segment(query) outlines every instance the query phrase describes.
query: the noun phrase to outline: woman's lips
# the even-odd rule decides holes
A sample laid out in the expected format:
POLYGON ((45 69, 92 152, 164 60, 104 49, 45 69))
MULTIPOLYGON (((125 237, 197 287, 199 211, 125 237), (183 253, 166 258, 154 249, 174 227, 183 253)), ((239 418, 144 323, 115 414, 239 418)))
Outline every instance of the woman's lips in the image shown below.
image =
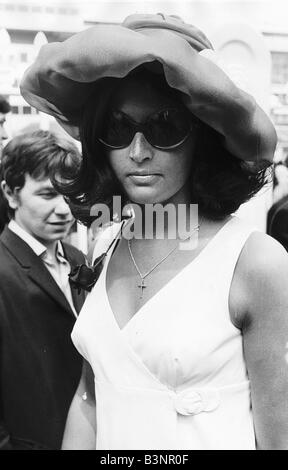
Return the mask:
POLYGON ((147 185, 155 183, 160 177, 160 175, 158 174, 128 174, 129 178, 131 179, 134 184, 143 185, 147 185))

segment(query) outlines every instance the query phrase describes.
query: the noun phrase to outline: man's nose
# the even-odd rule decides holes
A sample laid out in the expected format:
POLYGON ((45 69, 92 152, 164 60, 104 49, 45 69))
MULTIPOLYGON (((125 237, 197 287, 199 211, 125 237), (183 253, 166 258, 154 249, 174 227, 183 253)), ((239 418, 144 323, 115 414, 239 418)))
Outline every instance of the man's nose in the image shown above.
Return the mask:
POLYGON ((64 197, 59 195, 57 199, 57 202, 55 206, 55 210, 54 210, 57 215, 65 216, 66 217, 71 215, 71 211, 69 206, 65 200, 64 197))
POLYGON ((8 135, 4 126, 3 125, 0 131, 0 136, 2 140, 4 140, 8 139, 8 135))
POLYGON ((153 158, 154 150, 153 148, 146 139, 142 132, 137 132, 134 136, 134 137, 130 145, 129 153, 129 157, 134 161, 137 163, 140 163, 145 160, 150 160, 153 158))

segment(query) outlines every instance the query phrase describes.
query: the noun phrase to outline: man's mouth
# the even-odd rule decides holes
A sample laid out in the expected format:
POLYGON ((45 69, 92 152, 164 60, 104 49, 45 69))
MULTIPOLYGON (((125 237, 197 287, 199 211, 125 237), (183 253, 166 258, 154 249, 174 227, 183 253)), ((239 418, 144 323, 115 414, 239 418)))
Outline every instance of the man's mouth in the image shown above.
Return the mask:
POLYGON ((49 222, 49 224, 57 226, 65 226, 71 223, 73 221, 71 220, 66 220, 68 221, 63 221, 49 222))

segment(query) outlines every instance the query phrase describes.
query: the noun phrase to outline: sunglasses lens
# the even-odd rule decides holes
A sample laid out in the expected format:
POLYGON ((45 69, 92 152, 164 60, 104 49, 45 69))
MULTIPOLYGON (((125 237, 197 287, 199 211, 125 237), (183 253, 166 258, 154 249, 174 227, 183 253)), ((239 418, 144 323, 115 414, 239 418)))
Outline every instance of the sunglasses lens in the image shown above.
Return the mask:
POLYGON ((135 133, 133 124, 127 119, 123 113, 117 111, 113 111, 106 116, 103 123, 102 131, 99 136, 100 141, 109 146, 113 148, 119 148, 124 147, 130 145, 135 133))
POLYGON ((182 110, 172 109, 166 109, 168 110, 161 111, 152 115, 146 125, 147 131, 147 137, 150 143, 158 147, 165 148, 172 147, 182 142, 187 136, 191 127, 191 121, 189 118, 188 113, 183 112, 182 110))
POLYGON ((120 111, 111 111, 105 118, 103 124, 102 131, 98 137, 101 142, 112 148, 123 148, 130 145, 137 131, 143 132, 145 137, 152 146, 165 149, 171 148, 183 142, 188 135, 191 129, 191 119, 188 113, 178 109, 167 109, 153 114, 147 119, 146 123, 137 125, 124 114, 120 111))

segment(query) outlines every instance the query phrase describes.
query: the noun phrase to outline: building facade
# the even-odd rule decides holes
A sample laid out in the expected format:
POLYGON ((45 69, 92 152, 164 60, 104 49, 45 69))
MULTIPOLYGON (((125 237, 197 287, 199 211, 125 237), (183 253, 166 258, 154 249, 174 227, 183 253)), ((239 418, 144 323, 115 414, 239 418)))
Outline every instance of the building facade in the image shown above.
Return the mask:
POLYGON ((277 14, 277 4, 270 2, 199 1, 185 1, 171 2, 167 1, 125 2, 119 0, 90 2, 67 2, 50 0, 36 1, 23 0, 7 1, 0 0, 0 93, 9 97, 12 108, 9 125, 11 136, 22 130, 28 130, 39 125, 43 128, 49 128, 56 125, 48 118, 29 106, 22 98, 19 93, 19 83, 25 70, 34 59, 42 45, 48 42, 64 40, 74 33, 101 21, 120 22, 127 14, 139 11, 164 11, 169 14, 173 12, 202 27, 208 34, 218 23, 238 20, 243 22, 244 18, 256 29, 261 32, 271 55, 272 66, 271 71, 271 97, 270 104, 271 116, 277 129, 280 151, 278 158, 284 157, 288 152, 288 27, 281 24, 282 15, 280 2, 277 14), (273 14, 273 19, 269 13, 269 5, 273 14), (213 27, 211 22, 213 16, 213 27))
POLYGON ((12 108, 8 123, 8 131, 12 137, 20 131, 27 131, 38 127, 49 128, 54 125, 50 119, 27 104, 20 95, 19 84, 25 70, 35 58, 41 46, 48 42, 61 41, 67 38, 74 33, 84 28, 83 20, 78 7, 67 3, 43 1, 34 2, 15 0, 17 1, 0 1, 0 93, 8 97, 12 108))

